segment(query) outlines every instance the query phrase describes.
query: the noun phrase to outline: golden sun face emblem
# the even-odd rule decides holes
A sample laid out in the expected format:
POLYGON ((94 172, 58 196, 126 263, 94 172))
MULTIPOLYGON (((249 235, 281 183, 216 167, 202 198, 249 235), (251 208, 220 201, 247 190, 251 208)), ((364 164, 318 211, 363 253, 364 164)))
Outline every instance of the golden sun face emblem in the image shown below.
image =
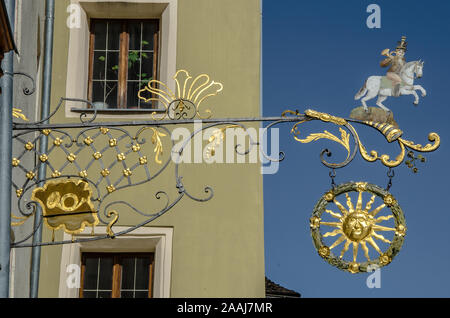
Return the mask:
POLYGON ((361 182, 351 182, 337 187, 326 193, 317 203, 310 221, 311 234, 319 255, 332 265, 352 273, 365 272, 370 265, 381 267, 389 264, 401 248, 406 230, 406 226, 403 213, 394 197, 386 191, 375 185, 361 182), (338 257, 330 252, 342 243, 344 243, 338 257), (328 247, 324 242, 324 238, 339 236, 328 247), (365 262, 358 261, 358 255, 360 246, 364 252, 365 262), (343 258, 352 245, 353 252, 350 261, 343 258), (349 192, 358 192, 358 197, 354 206, 349 192), (382 198, 382 203, 374 208, 371 208, 377 197, 382 198), (394 238, 390 240, 378 232, 393 233, 394 238), (338 195, 345 195, 346 201, 345 207, 338 199, 338 195), (384 252, 379 245, 379 241, 390 245, 384 252), (370 199, 364 205, 363 192, 371 195, 370 199), (322 220, 323 211, 329 216, 334 220, 328 221, 322 220), (380 223, 393 220, 395 224, 394 227, 384 225, 380 223), (381 211, 391 209, 390 215, 378 216, 381 211), (335 229, 322 234, 319 229, 330 227, 335 229), (369 249, 370 247, 375 251, 377 256, 371 258, 369 249), (333 203, 337 207, 334 211, 327 206, 333 203))

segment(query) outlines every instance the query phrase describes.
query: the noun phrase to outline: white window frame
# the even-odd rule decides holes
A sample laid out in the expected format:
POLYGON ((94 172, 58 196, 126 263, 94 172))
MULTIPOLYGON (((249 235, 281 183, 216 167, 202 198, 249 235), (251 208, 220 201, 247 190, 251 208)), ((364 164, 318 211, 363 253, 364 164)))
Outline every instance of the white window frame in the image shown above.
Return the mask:
MULTIPOLYGON (((176 72, 177 30, 177 8, 178 0, 71 0, 71 4, 79 5, 81 9, 80 28, 70 28, 69 33, 69 42, 67 68, 66 89, 66 96, 60 96, 71 98, 86 99, 88 90, 89 62, 89 39, 90 35, 89 26, 89 22, 91 18, 110 18, 133 19, 156 18, 160 19, 160 23, 159 78, 160 81, 166 83, 171 90, 175 92, 175 83, 172 79, 176 72), (105 10, 105 8, 111 8, 115 2, 118 7, 117 12, 105 10), (118 9, 125 3, 129 4, 129 10, 118 9)), ((97 114, 98 118, 137 118, 148 118, 151 114, 127 114, 126 110, 117 114, 97 114)), ((65 107, 65 114, 67 118, 72 118, 79 117, 80 113, 71 111, 71 108, 87 108, 87 105, 83 105, 73 102, 66 102, 65 107)))
MULTIPOLYGON (((79 288, 70 288, 68 282, 74 273, 67 270, 73 268, 72 264, 79 265, 81 275, 81 256, 83 252, 127 253, 144 253, 153 252, 155 261, 153 285, 153 298, 170 298, 172 255, 173 228, 165 227, 141 227, 129 233, 118 236, 113 239, 104 239, 63 245, 62 249, 60 271, 59 294, 59 298, 79 298, 79 288)), ((75 236, 75 238, 84 238, 93 237, 91 228, 86 228, 83 232, 75 236)), ((106 227, 98 225, 95 229, 95 235, 106 235, 106 227)), ((116 233, 130 228, 118 226, 113 228, 116 233)), ((64 232, 64 240, 71 240, 72 236, 64 232)))

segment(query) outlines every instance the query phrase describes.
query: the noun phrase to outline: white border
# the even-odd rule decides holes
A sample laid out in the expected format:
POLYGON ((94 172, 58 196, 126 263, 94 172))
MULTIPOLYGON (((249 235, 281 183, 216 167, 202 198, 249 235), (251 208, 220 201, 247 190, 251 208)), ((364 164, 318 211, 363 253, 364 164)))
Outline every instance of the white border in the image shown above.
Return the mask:
MULTIPOLYGON (((66 96, 61 97, 87 99, 88 84, 89 56, 89 33, 88 18, 102 17, 102 12, 91 12, 87 13, 83 8, 83 3, 98 3, 103 6, 109 3, 124 3, 144 5, 149 5, 148 18, 155 18, 150 7, 153 4, 165 4, 167 5, 159 17, 161 19, 160 60, 159 80, 164 83, 173 91, 175 91, 175 83, 173 80, 176 70, 177 34, 177 8, 178 0, 111 0, 107 1, 95 0, 71 0, 71 4, 76 4, 81 6, 81 23, 80 28, 71 28, 69 32, 69 39, 66 84, 66 96)), ((150 114, 142 115, 121 113, 119 114, 98 114, 96 118, 139 118, 152 116, 150 114)), ((73 107, 87 108, 87 105, 71 102, 65 102, 65 114, 67 118, 80 117, 79 113, 69 111, 73 107)), ((122 18, 133 18, 133 16, 126 17, 122 15, 122 18)), ((123 13, 117 12, 118 16, 123 13)), ((138 17, 143 18, 141 13, 138 17)))
MULTIPOLYGON (((141 227, 127 234, 118 236, 113 239, 105 239, 79 243, 67 244, 63 245, 61 257, 59 291, 58 298, 79 298, 79 288, 69 288, 66 281, 71 273, 67 273, 67 267, 71 264, 75 264, 81 266, 81 252, 154 252, 155 254, 155 260, 153 294, 154 298, 170 298, 172 255, 173 228, 155 227, 141 227)), ((82 233, 75 236, 77 238, 83 238, 92 237, 91 228, 87 228, 82 233)), ((106 235, 106 227, 98 226, 95 229, 95 235, 106 235)), ((116 233, 130 228, 118 226, 113 228, 116 233)), ((72 236, 64 232, 64 240, 71 240, 72 236)))

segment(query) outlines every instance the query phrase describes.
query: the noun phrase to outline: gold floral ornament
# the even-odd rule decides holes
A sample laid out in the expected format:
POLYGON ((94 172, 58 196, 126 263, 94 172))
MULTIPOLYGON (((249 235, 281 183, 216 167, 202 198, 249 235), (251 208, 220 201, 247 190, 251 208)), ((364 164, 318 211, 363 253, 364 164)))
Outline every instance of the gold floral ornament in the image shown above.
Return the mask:
POLYGON ((23 189, 17 189, 16 191, 16 195, 19 199, 21 197, 23 193, 23 189))
POLYGON ((137 152, 141 150, 141 147, 138 143, 132 146, 132 148, 133 152, 137 152))
POLYGON ((144 165, 147 164, 148 161, 146 156, 143 156, 139 158, 139 161, 140 165, 144 165))
POLYGON ((34 144, 30 142, 27 142, 24 147, 25 147, 26 150, 29 151, 33 150, 34 146, 34 144))
POLYGON ((42 154, 39 156, 39 160, 43 163, 47 162, 49 157, 48 156, 47 154, 42 154))
POLYGON ((66 233, 73 234, 77 234, 83 231, 86 226, 96 226, 99 222, 97 214, 91 201, 92 192, 87 181, 63 179, 65 180, 47 182, 43 187, 36 188, 32 193, 31 199, 38 202, 41 206, 45 223, 50 229, 55 230, 62 228, 66 233))
POLYGON ((84 139, 84 143, 88 146, 89 146, 95 141, 89 136, 84 139))
MULTIPOLYGON (((212 114, 211 110, 207 109, 203 111, 204 115, 200 113, 201 106, 207 98, 215 96, 223 90, 223 85, 210 79, 207 74, 201 74, 194 78, 185 70, 178 70, 173 78, 175 82, 175 93, 163 82, 156 80, 149 81, 146 87, 138 92, 138 98, 147 102, 157 102, 164 106, 166 111, 163 117, 155 118, 156 112, 152 114, 153 119, 157 119, 161 120, 171 116, 170 111, 174 110, 171 106, 175 101, 176 105, 175 107, 179 112, 193 111, 191 118, 198 117, 202 119, 210 118, 212 114), (188 109, 193 106, 196 109, 188 109)), ((185 117, 181 116, 180 119, 185 117)))
POLYGON ((13 158, 12 162, 12 166, 15 167, 16 167, 20 164, 20 160, 16 158, 13 158))
POLYGON ((104 168, 101 172, 101 174, 103 177, 107 177, 110 173, 110 171, 109 170, 105 168, 105 170, 104 168))
POLYGON ((323 246, 319 248, 318 252, 321 257, 325 258, 329 257, 330 253, 330 248, 327 247, 327 246, 323 246))
POLYGON ((61 172, 60 172, 57 170, 56 170, 50 175, 54 178, 56 178, 61 176, 61 172))
POLYGON ((318 228, 320 225, 320 223, 321 219, 317 217, 311 217, 310 220, 310 227, 314 229, 318 228))
POLYGON ((99 160, 102 156, 103 155, 99 152, 95 152, 93 155, 93 156, 95 160, 99 160))
POLYGON ((55 138, 54 142, 53 142, 56 147, 59 147, 62 143, 62 139, 58 137, 56 138, 55 138))

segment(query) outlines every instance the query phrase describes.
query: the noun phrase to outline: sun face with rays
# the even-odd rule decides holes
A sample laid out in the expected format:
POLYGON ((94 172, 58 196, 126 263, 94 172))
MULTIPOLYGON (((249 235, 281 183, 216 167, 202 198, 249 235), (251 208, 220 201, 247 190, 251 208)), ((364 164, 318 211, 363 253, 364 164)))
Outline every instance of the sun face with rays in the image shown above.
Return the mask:
POLYGON ((354 273, 364 271, 369 264, 376 264, 381 267, 388 264, 401 247, 406 230, 403 214, 395 199, 390 194, 378 187, 367 183, 358 182, 345 184, 325 194, 316 206, 311 222, 312 235, 320 255, 331 264, 354 273), (360 245, 367 260, 364 264, 356 262, 360 245), (335 237, 339 237, 328 247, 322 243, 322 237, 335 237), (375 261, 370 259, 368 244, 380 255, 375 261), (351 262, 347 262, 342 259, 352 245, 353 257, 351 262), (377 244, 377 239, 392 246, 384 253, 377 244), (323 212, 338 220, 334 222, 327 222, 320 220, 323 212), (395 220, 396 228, 385 226, 378 224, 391 219, 395 220), (330 252, 344 242, 338 259, 330 252), (394 232, 394 239, 390 241, 378 232, 394 232), (336 228, 327 232, 322 236, 319 230, 322 225, 336 228), (349 193, 354 190, 359 194, 355 207, 349 193), (390 208, 393 214, 385 216, 376 215, 385 208, 390 208), (383 197, 383 203, 372 209, 376 196, 383 197), (363 192, 371 193, 371 199, 363 206, 363 192), (346 208, 336 197, 341 194, 345 194, 346 200, 346 208), (327 205, 332 202, 339 208, 339 212, 327 209, 327 205))

